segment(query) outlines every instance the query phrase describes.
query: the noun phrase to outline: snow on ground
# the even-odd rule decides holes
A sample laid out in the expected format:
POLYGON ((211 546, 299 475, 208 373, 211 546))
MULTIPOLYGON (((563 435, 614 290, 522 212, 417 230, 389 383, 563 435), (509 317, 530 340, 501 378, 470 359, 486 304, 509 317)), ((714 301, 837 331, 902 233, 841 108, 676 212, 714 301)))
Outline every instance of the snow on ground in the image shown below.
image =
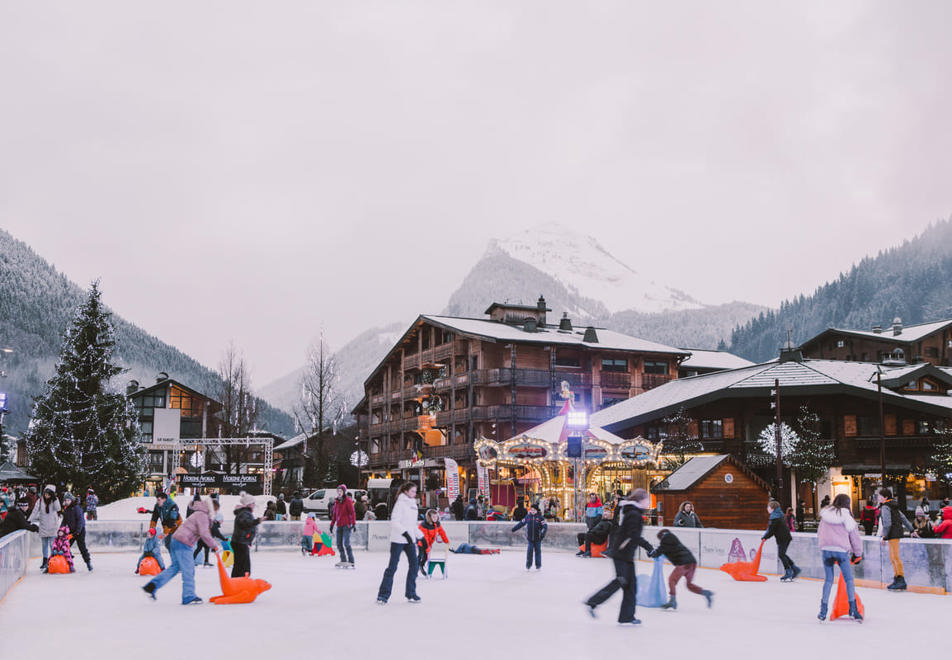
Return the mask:
MULTIPOLYGON (((402 597, 406 563, 403 559, 388 606, 375 604, 376 591, 388 557, 385 553, 356 553, 356 571, 334 569, 334 558, 306 558, 292 551, 261 551, 252 555, 253 576, 269 580, 274 587, 252 604, 180 606, 181 580, 175 577, 151 602, 139 589, 147 580, 133 575, 136 554, 95 554, 93 574, 78 563, 76 575, 40 575, 39 560, 32 560, 28 576, 0 604, 0 657, 50 657, 65 650, 71 658, 149 657, 163 651, 175 657, 299 657, 340 658, 425 657, 461 659, 495 657, 606 659, 632 656, 679 658, 803 658, 805 653, 844 654, 860 649, 874 649, 877 656, 909 652, 909 635, 950 608, 950 597, 859 589, 868 612, 863 626, 846 620, 819 624, 816 619, 821 583, 810 579, 782 585, 774 576, 766 583, 737 583, 721 571, 698 569, 696 582, 716 592, 713 610, 680 586, 677 613, 639 607, 640 628, 617 626, 618 593, 598 610, 599 618, 591 620, 581 602, 613 576, 610 560, 577 558, 568 552, 545 552, 542 571, 524 571, 524 552, 512 550, 493 556, 449 556, 449 578, 418 582, 422 604, 411 605, 402 597)), ((219 593, 217 570, 196 568, 198 594, 206 599, 219 593)), ((642 576, 652 569, 648 562, 637 563, 642 576)))
MULTIPOLYGON (((97 507, 98 519, 105 521, 116 521, 139 520, 148 522, 151 517, 147 514, 136 513, 139 507, 144 507, 151 513, 156 503, 155 497, 130 497, 97 507)), ((240 500, 238 495, 220 495, 219 499, 221 503, 221 510, 226 521, 234 520, 234 510, 240 500)), ((256 496, 255 512, 259 515, 264 512, 268 500, 275 500, 274 496, 256 496)), ((180 510, 184 514, 192 496, 183 494, 176 496, 175 500, 180 510)))

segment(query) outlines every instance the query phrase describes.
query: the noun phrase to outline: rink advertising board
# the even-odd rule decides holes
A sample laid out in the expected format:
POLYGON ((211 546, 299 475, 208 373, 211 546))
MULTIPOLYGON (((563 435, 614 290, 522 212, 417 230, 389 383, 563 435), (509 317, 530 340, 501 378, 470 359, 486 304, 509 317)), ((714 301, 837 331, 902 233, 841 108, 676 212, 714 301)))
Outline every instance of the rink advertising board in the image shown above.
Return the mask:
POLYGON ((179 486, 187 487, 244 488, 250 486, 262 486, 262 475, 258 474, 242 474, 238 475, 220 474, 208 474, 202 475, 192 474, 178 475, 179 486))

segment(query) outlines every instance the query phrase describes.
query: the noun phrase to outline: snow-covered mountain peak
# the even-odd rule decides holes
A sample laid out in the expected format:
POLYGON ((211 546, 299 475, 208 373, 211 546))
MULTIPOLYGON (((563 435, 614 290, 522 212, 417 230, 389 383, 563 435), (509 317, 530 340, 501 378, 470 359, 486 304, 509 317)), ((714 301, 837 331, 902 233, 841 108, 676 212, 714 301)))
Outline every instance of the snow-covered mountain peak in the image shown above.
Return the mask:
POLYGON ((549 222, 501 239, 494 239, 490 242, 489 253, 500 252, 529 265, 550 276, 578 295, 602 302, 610 312, 633 310, 641 312, 657 312, 700 308, 704 305, 682 292, 658 283, 639 273, 613 256, 593 238, 554 222, 549 222))

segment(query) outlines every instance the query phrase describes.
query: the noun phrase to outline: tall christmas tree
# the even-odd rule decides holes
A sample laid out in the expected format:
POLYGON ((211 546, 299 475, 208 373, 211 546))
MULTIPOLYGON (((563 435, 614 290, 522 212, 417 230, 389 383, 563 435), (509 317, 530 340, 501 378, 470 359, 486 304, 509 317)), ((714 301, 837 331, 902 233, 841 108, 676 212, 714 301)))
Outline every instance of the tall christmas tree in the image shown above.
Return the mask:
POLYGON ((111 379, 124 371, 113 363, 115 337, 109 314, 102 305, 98 283, 94 283, 85 302, 77 310, 66 333, 54 376, 47 383, 45 394, 35 399, 32 423, 26 437, 32 470, 48 482, 72 488, 77 493, 83 493, 93 486, 102 501, 129 496, 140 483, 144 475, 144 450, 138 439, 139 433, 136 411, 124 394, 114 391, 110 386, 111 379))

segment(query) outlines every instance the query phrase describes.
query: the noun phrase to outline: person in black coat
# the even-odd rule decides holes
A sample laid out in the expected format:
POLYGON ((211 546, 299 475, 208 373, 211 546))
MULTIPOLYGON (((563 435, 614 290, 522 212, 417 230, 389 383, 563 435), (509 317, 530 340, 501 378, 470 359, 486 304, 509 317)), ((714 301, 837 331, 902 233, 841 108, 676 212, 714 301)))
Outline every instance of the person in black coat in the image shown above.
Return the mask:
POLYGON ((637 590, 634 564, 635 546, 640 546, 649 551, 653 551, 652 545, 642 538, 644 512, 650 508, 650 498, 646 490, 639 488, 620 503, 620 523, 611 537, 609 550, 614 566, 616 575, 614 579, 584 602, 590 614, 594 619, 596 608, 621 588, 623 592, 618 618, 619 624, 641 624, 635 616, 637 590))
POLYGON ((662 609, 676 609, 676 586, 681 577, 685 578, 688 590, 705 598, 709 609, 712 605, 713 592, 701 588, 693 583, 693 579, 697 566, 696 559, 687 547, 682 544, 678 536, 665 529, 658 531, 659 547, 648 555, 652 557, 664 556, 676 567, 669 577, 669 600, 666 604, 662 605, 662 609))
POLYGON ((238 578, 250 573, 250 547, 256 534, 257 528, 262 519, 254 517, 252 512, 255 502, 254 497, 246 493, 242 493, 239 504, 235 511, 234 529, 231 540, 231 544, 234 555, 234 563, 232 569, 231 577, 238 578))
POLYGON ((585 549, 577 551, 577 556, 591 557, 591 548, 592 544, 599 545, 604 544, 607 540, 612 530, 612 522, 611 515, 607 511, 603 513, 601 520, 588 531, 576 534, 579 545, 583 545, 585 549))
POLYGON ((524 501, 521 497, 517 502, 517 505, 514 509, 512 515, 512 521, 518 522, 525 518, 528 512, 524 505, 524 501))
POLYGON ((70 492, 66 492, 63 496, 63 524, 69 527, 70 533, 70 545, 76 543, 83 559, 86 564, 89 571, 93 570, 90 554, 85 542, 85 520, 84 513, 81 508, 78 501, 70 492))
POLYGON ((465 511, 461 495, 458 495, 454 500, 451 506, 451 510, 454 516, 455 520, 460 521, 464 520, 465 511))
POLYGON ((477 502, 474 497, 470 502, 465 511, 464 516, 465 521, 472 521, 479 520, 479 514, 478 509, 477 502))
POLYGON ((771 499, 767 506, 769 517, 768 527, 761 540, 766 540, 773 537, 777 540, 778 556, 786 571, 780 581, 792 581, 802 572, 787 555, 786 551, 792 541, 792 537, 788 527, 779 502, 771 499))
POLYGON ((289 504, 288 508, 288 512, 290 516, 290 519, 295 521, 299 520, 303 512, 303 500, 301 497, 300 492, 295 491, 289 504))
POLYGON ((18 500, 15 507, 10 508, 0 524, 0 538, 19 530, 24 529, 33 532, 38 532, 38 526, 28 522, 27 513, 30 508, 30 501, 26 496, 21 496, 18 500))

